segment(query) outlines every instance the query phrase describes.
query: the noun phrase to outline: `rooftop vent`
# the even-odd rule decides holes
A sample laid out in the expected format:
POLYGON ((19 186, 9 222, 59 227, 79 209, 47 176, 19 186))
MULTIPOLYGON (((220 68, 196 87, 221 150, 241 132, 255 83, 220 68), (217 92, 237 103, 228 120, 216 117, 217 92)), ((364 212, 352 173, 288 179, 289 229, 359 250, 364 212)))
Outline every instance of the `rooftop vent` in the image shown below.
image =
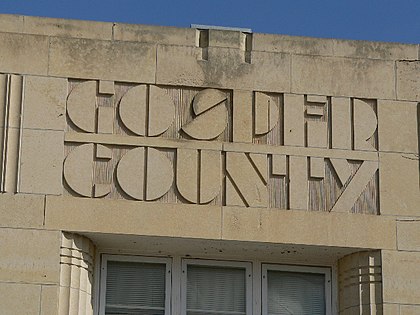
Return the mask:
POLYGON ((248 28, 229 27, 210 25, 192 24, 191 24, 190 27, 192 28, 206 30, 211 29, 218 30, 235 31, 239 31, 245 33, 252 33, 252 29, 248 28))

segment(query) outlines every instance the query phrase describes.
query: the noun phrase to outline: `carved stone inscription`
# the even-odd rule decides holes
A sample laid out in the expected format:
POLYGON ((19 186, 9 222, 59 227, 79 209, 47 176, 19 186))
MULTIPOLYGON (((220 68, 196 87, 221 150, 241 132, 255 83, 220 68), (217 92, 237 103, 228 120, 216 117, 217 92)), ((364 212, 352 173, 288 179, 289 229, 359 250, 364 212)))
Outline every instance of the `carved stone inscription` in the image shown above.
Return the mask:
POLYGON ((64 163, 65 192, 74 196, 182 203, 228 205, 321 211, 339 211, 378 214, 378 169, 376 100, 370 100, 321 96, 220 90, 119 83, 104 81, 70 81, 67 102, 66 156, 64 163))

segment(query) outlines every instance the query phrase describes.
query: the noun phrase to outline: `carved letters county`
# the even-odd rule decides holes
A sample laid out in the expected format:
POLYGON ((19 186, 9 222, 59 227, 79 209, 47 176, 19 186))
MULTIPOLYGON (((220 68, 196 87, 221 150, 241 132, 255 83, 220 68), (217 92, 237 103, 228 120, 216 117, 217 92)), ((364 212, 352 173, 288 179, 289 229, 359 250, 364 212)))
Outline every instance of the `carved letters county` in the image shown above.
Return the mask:
POLYGON ((77 196, 101 198, 110 198, 179 203, 227 205, 320 211, 343 211, 378 214, 378 168, 376 100, 368 100, 322 96, 189 88, 96 81, 70 81, 67 102, 66 156, 64 163, 65 193, 77 196))

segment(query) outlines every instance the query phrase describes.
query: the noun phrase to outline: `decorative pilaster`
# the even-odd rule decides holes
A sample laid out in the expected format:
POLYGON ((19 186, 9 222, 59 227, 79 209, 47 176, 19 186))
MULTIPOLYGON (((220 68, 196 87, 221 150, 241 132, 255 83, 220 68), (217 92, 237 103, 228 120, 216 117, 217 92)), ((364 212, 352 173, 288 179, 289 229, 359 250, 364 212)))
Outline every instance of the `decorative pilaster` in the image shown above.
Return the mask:
POLYGON ((59 315, 89 315, 93 314, 92 292, 93 274, 94 246, 92 242, 86 237, 75 234, 63 232, 62 237, 60 256, 60 282, 59 315))
POLYGON ((359 252, 346 256, 339 260, 338 268, 339 272, 339 314, 351 315, 362 314, 382 314, 382 279, 381 256, 380 251, 371 251, 369 252, 359 252))

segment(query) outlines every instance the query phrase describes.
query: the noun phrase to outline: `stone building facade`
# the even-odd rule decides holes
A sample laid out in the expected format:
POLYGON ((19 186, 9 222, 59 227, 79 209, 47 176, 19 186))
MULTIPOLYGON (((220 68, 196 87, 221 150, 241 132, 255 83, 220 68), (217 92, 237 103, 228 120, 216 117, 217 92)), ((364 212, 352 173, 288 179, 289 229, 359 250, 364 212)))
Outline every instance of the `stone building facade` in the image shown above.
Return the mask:
POLYGON ((22 16, 0 15, 0 314, 208 314, 310 314, 355 314, 420 315, 420 168, 419 159, 420 45, 411 45, 283 36, 210 29, 194 29, 50 19, 22 16))

